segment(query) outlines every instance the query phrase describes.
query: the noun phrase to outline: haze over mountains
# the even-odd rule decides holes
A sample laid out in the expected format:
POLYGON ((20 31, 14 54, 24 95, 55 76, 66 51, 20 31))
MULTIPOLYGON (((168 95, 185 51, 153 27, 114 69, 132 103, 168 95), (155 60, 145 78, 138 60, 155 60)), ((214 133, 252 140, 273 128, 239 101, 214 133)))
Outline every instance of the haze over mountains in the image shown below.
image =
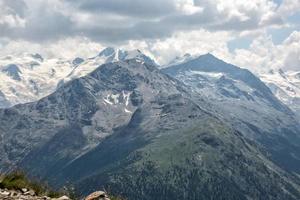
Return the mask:
POLYGON ((39 55, 28 55, 23 58, 7 58, 1 61, 2 81, 0 86, 2 93, 0 100, 5 108, 0 110, 0 170, 5 171, 14 168, 22 167, 32 175, 41 177, 57 187, 70 183, 85 193, 99 187, 108 187, 115 193, 124 195, 130 199, 283 199, 295 200, 300 198, 300 123, 296 113, 298 101, 285 101, 286 97, 297 98, 298 78, 297 73, 289 73, 284 77, 276 79, 271 76, 279 76, 276 72, 260 75, 262 80, 249 71, 227 63, 210 54, 199 56, 191 56, 187 54, 182 58, 177 58, 167 66, 161 68, 151 59, 139 51, 124 51, 107 48, 96 56, 88 59, 78 58, 71 61, 53 60, 45 60, 39 55))

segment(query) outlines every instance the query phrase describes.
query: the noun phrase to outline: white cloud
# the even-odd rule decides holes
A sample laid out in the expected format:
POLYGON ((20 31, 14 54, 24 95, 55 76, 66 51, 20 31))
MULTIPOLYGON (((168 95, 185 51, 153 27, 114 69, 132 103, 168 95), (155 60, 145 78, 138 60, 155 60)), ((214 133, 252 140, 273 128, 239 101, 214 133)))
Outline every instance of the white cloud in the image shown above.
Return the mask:
POLYGON ((266 35, 266 34, 255 39, 251 44, 249 49, 238 49, 230 56, 229 60, 239 66, 247 68, 254 71, 268 71, 271 69, 279 70, 277 69, 300 71, 300 32, 295 31, 281 44, 275 45, 273 41, 271 36, 266 35))
POLYGON ((300 71, 300 42, 299 44, 300 38, 300 32, 295 31, 283 42, 282 49, 282 53, 285 53, 284 63, 283 64, 286 70, 295 70, 300 71))
POLYGON ((138 48, 151 55, 163 64, 176 56, 186 53, 199 54, 210 52, 223 59, 241 66, 257 70, 272 68, 296 69, 299 65, 299 32, 295 32, 281 44, 275 46, 271 36, 266 34, 268 28, 281 28, 289 26, 286 17, 300 10, 300 0, 284 0, 280 7, 271 0, 168 0, 161 3, 161 0, 148 1, 145 4, 143 0, 128 0, 100 1, 92 0, 88 2, 76 0, 0 0, 0 55, 15 54, 25 52, 38 52, 50 57, 57 57, 72 58, 78 56, 87 57, 97 53, 105 46, 112 46, 131 49, 138 48), (236 49, 232 54, 228 49, 228 42, 240 38, 254 39, 252 43, 248 49, 236 49), (137 3, 132 7, 132 1, 137 3))
POLYGON ((177 0, 176 5, 176 7, 177 9, 185 14, 190 15, 200 12, 204 11, 203 10, 203 7, 202 7, 195 5, 194 0, 177 0))
POLYGON ((244 26, 245 29, 258 29, 263 28, 267 26, 280 25, 283 23, 281 16, 277 12, 277 4, 270 0, 238 0, 240 1, 232 0, 217 0, 213 1, 201 0, 197 0, 200 2, 209 2, 211 10, 214 9, 216 14, 220 16, 218 17, 223 23, 227 21, 230 25, 230 21, 236 23, 237 27, 239 25, 237 22, 244 26))
POLYGON ((0 52, 0 57, 11 55, 20 55, 24 53, 24 52, 29 53, 39 53, 46 57, 50 58, 55 57, 57 58, 72 59, 76 57, 81 57, 85 58, 90 57, 95 55, 105 47, 100 44, 93 42, 89 39, 84 37, 76 37, 70 38, 62 39, 53 43, 49 42, 43 43, 34 43, 22 40, 10 41, 3 41, 2 44, 3 46, 0 52))
POLYGON ((212 53, 222 58, 226 57, 227 52, 228 54, 227 42, 233 38, 228 32, 211 32, 201 29, 202 30, 185 32, 186 31, 179 32, 174 34, 170 37, 166 39, 160 39, 148 41, 133 41, 129 42, 129 45, 124 45, 123 48, 138 48, 145 52, 151 55, 161 64, 166 64, 176 56, 180 56, 186 53, 194 54, 199 55, 208 53, 212 53))
POLYGON ((26 21, 23 17, 25 6, 25 4, 21 4, 24 2, 21 0, 18 2, 20 3, 13 3, 6 0, 0 0, 0 11, 1 9, 0 16, 0 28, 6 26, 9 28, 13 28, 24 27, 26 22, 26 21))
POLYGON ((289 16, 295 14, 295 13, 300 11, 300 0, 283 0, 283 1, 278 10, 279 13, 284 16, 289 16))
POLYGON ((0 36, 15 39, 20 39, 34 41, 59 40, 65 37, 85 36, 95 41, 102 42, 122 42, 132 40, 159 39, 164 39, 178 32, 187 31, 192 31, 203 29, 210 31, 232 31, 236 32, 251 31, 255 31, 269 27, 282 25, 283 20, 277 12, 277 5, 270 0, 191 0, 154 0, 150 1, 136 0, 106 0, 102 1, 92 0, 88 1, 72 0, 18 0, 24 2, 27 11, 18 9, 21 6, 11 5, 12 0, 1 0, 3 5, 15 11, 1 20, 9 23, 11 28, 5 30, 0 36), (12 28, 16 26, 21 26, 17 28, 12 28))
POLYGON ((0 25, 6 25, 10 28, 22 27, 26 27, 25 26, 26 21, 18 16, 17 15, 7 14, 9 15, 4 15, 0 16, 0 25))

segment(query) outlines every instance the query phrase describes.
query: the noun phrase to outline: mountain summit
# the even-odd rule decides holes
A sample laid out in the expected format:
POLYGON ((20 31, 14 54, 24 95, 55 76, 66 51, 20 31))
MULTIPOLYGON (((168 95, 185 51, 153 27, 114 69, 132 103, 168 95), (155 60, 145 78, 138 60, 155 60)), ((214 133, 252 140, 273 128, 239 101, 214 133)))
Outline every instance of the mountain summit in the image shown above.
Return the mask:
POLYGON ((138 49, 132 50, 126 51, 128 50, 117 49, 110 47, 108 47, 100 52, 98 56, 98 57, 107 59, 106 60, 106 63, 111 62, 124 61, 130 59, 139 59, 152 65, 157 65, 154 60, 144 54, 139 50, 138 49))

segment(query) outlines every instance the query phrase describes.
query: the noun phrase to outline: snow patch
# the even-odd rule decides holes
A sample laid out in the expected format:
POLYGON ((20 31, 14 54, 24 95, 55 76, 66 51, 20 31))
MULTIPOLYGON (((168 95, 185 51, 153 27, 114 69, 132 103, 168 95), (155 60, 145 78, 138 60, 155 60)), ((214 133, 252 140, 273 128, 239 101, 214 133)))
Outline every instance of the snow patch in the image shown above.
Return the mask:
POLYGON ((128 106, 129 104, 129 103, 131 92, 126 93, 125 91, 122 91, 123 97, 125 101, 125 105, 128 106))
POLYGON ((112 105, 113 105, 113 103, 106 99, 103 99, 105 103, 112 105))
POLYGON ((125 108, 124 111, 127 113, 131 113, 133 112, 125 108))
POLYGON ((215 72, 209 72, 195 71, 191 70, 187 73, 194 74, 196 74, 204 76, 218 79, 222 77, 223 76, 225 75, 223 73, 215 72))

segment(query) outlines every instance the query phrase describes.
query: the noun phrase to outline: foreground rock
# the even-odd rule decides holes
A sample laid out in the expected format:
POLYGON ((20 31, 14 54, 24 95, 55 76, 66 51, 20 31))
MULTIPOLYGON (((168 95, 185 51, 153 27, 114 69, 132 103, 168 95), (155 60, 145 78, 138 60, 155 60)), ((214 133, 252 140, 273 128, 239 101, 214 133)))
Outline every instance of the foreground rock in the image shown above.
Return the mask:
POLYGON ((94 192, 89 195, 84 199, 86 200, 110 200, 108 197, 108 196, 105 192, 101 191, 98 191, 94 192))
MULTIPOLYGON (((38 196, 33 190, 29 190, 25 188, 19 191, 17 190, 0 189, 0 200, 72 200, 67 196, 65 195, 58 198, 53 198, 46 196, 38 196)), ((107 194, 103 191, 96 191, 87 196, 84 200, 110 200, 110 199, 107 194)))
POLYGON ((33 190, 29 190, 25 188, 21 190, 22 191, 4 189, 0 189, 0 200, 70 200, 70 198, 66 196, 64 196, 57 198, 53 198, 46 196, 38 196, 33 190))

